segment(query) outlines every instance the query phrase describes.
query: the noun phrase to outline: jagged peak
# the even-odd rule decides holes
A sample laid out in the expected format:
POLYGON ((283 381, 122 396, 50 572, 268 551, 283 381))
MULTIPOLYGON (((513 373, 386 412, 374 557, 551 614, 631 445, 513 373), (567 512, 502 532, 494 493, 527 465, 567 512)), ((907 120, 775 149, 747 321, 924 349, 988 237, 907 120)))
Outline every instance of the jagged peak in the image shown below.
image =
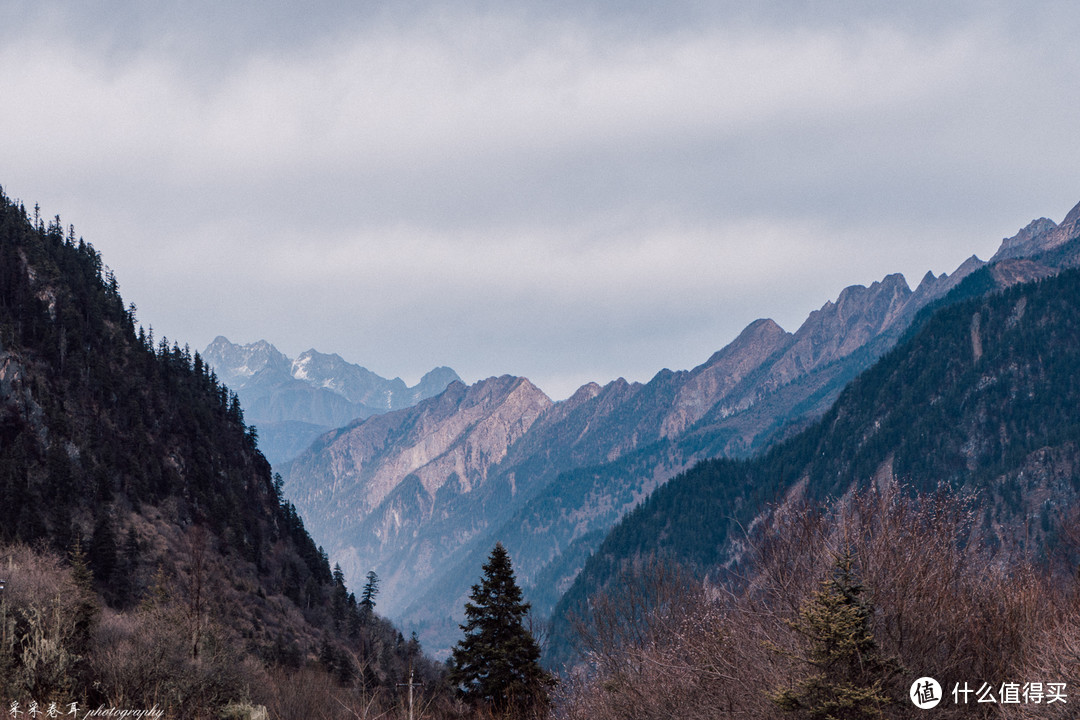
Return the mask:
POLYGON ((895 288, 901 288, 910 289, 902 273, 894 273, 885 276, 882 280, 874 281, 868 286, 860 284, 849 285, 840 292, 835 302, 827 302, 824 307, 841 305, 852 300, 853 298, 862 297, 868 294, 879 292, 884 289, 895 288))
POLYGON ((850 285, 843 289, 835 301, 826 301, 820 309, 811 312, 807 319, 800 328, 800 331, 812 325, 824 315, 827 315, 839 308, 846 306, 854 302, 862 302, 865 298, 875 296, 884 292, 890 292, 910 295, 912 291, 902 273, 893 273, 885 276, 882 280, 873 282, 868 286, 857 284, 850 285))
POLYGON ((310 348, 303 352, 298 356, 297 360, 312 358, 327 358, 344 362, 340 355, 336 354, 328 354, 320 352, 313 348, 310 348))
POLYGON ((598 396, 602 389, 600 385, 596 382, 588 382, 577 389, 565 402, 571 404, 575 404, 593 399, 598 396))
POLYGON ((935 276, 933 272, 928 270, 921 280, 915 291, 916 293, 925 292, 939 281, 946 278, 948 274, 942 273, 941 277, 935 276))
POLYGON ((1065 225, 1080 224, 1080 203, 1077 203, 1067 214, 1061 225, 1065 225))
POLYGON ((987 263, 973 254, 958 267, 956 271, 949 277, 955 280, 958 276, 963 277, 980 268, 987 263))
POLYGON ((760 318, 752 322, 740 333, 739 338, 755 336, 765 334, 790 334, 772 318, 760 318))
POLYGON ((641 383, 635 382, 631 383, 621 376, 609 382, 602 387, 602 392, 609 393, 613 391, 622 391, 630 389, 643 387, 641 383))
MULTIPOLYGON (((506 397, 520 390, 524 390, 528 395, 541 397, 551 402, 546 394, 526 377, 505 374, 500 376, 494 376, 481 380, 470 386, 466 386, 466 395, 471 397, 484 396, 501 396, 506 397)), ((451 385, 455 385, 457 381, 451 385)))
POLYGON ((792 336, 771 318, 760 318, 747 325, 734 340, 719 350, 713 353, 705 363, 696 367, 692 372, 698 372, 722 362, 732 354, 744 348, 761 343, 775 345, 792 336))
MULTIPOLYGON (((1053 243, 1052 237, 1059 228, 1065 225, 1060 226, 1048 218, 1042 217, 1030 222, 1013 236, 1003 239, 999 248, 992 258, 990 262, 1033 255, 1044 249, 1048 243, 1053 243)), ((1071 217, 1076 211, 1076 207, 1070 214, 1071 217)), ((1072 222, 1076 221, 1075 215, 1072 222)), ((1066 222, 1070 221, 1067 216, 1066 222)))

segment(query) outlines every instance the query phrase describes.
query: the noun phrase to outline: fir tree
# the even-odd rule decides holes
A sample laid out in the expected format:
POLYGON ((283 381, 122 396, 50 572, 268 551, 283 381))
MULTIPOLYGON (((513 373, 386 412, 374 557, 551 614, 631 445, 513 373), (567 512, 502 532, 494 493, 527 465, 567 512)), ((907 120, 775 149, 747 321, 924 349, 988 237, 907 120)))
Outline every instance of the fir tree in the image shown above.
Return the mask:
POLYGON ((359 605, 362 611, 366 614, 372 613, 375 605, 374 599, 378 593, 378 589, 379 579, 377 574, 373 569, 366 574, 366 582, 363 588, 359 605))
POLYGON ((516 583, 510 559, 504 547, 498 543, 483 568, 484 576, 481 583, 472 587, 471 600, 465 604, 466 624, 461 626, 466 635, 454 649, 450 664, 450 681, 467 700, 511 711, 519 710, 534 704, 546 702, 548 689, 555 681, 539 666, 540 648, 523 622, 531 606, 522 600, 522 593, 516 583))
POLYGON ((83 657, 88 652, 101 608, 93 588, 93 575, 87 563, 87 557, 80 541, 77 537, 69 553, 72 575, 78 594, 73 620, 74 628, 73 652, 83 657))
POLYGON ((872 606, 864 596, 864 587, 856 577, 852 555, 849 550, 836 560, 831 577, 822 582, 822 587, 801 609, 798 620, 790 622, 791 627, 806 639, 809 645, 805 652, 793 656, 810 666, 814 673, 790 687, 777 691, 770 697, 778 707, 810 720, 859 720, 883 717, 881 708, 892 701, 885 687, 896 671, 896 663, 882 658, 871 630, 872 606))

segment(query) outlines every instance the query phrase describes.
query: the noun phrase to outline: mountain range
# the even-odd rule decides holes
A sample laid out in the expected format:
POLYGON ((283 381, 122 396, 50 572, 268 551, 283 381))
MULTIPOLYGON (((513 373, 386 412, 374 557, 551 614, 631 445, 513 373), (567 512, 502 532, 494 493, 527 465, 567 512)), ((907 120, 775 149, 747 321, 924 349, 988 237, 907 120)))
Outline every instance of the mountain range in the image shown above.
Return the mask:
POLYGON ((857 491, 900 487, 903 495, 944 493, 965 498, 972 516, 964 542, 1005 549, 1014 556, 1060 566, 1070 575, 1080 557, 1074 531, 1080 505, 1080 425, 1075 409, 1080 401, 1080 348, 1075 341, 1080 324, 1080 229, 1071 228, 1065 241, 1049 227, 1024 243, 1033 260, 1014 260, 1015 240, 1007 241, 991 264, 972 274, 948 296, 919 315, 900 343, 847 387, 825 415, 803 431, 751 459, 717 459, 703 462, 667 483, 614 527, 558 602, 553 619, 553 661, 568 659, 572 619, 615 582, 624 583, 638 559, 658 556, 726 581, 752 575, 752 568, 741 567, 749 548, 759 544, 785 509, 802 506, 819 507, 857 491), (1072 267, 1056 266, 1064 258, 1072 267))
POLYGON ((323 354, 313 349, 303 352, 293 361, 264 340, 243 345, 233 343, 219 335, 202 353, 203 358, 214 370, 220 380, 239 395, 247 420, 258 428, 261 450, 274 466, 300 454, 318 435, 357 419, 413 406, 419 401, 440 394, 452 382, 461 380, 451 368, 438 367, 425 374, 417 385, 409 388, 401 378, 386 379, 361 366, 347 362, 336 354, 323 354))
MULTIPOLYGON (((868 286, 852 286, 811 314, 793 334, 767 319, 758 320, 701 365, 689 371, 661 371, 647 383, 588 383, 565 401, 553 402, 525 378, 489 378, 469 388, 455 382, 444 395, 374 418, 361 419, 325 435, 283 468, 287 491, 310 522, 313 533, 352 578, 374 569, 384 578, 387 612, 419 630, 427 645, 441 649, 456 630, 455 620, 482 558, 498 540, 508 548, 537 612, 548 613, 614 524, 669 479, 709 457, 747 457, 807 427, 829 409, 846 386, 894 346, 922 310, 935 307, 987 264, 973 256, 950 275, 926 274, 914 291, 898 273, 868 286)), ((1002 243, 982 277, 1003 286, 1047 277, 1076 260, 1067 237, 1076 233, 1080 205, 1059 225, 1042 217, 1002 243)))

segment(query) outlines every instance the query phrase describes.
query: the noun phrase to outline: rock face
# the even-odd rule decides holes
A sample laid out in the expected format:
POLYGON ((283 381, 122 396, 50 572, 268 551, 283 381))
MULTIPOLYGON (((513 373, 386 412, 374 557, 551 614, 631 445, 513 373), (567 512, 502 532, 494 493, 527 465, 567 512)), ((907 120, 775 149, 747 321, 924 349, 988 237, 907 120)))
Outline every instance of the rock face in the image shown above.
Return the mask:
POLYGON ((432 370, 415 386, 410 388, 399 378, 388 380, 360 366, 346 362, 337 354, 327 355, 310 349, 292 361, 265 340, 245 345, 234 344, 220 335, 204 351, 203 356, 222 381, 240 396, 248 421, 257 426, 261 437, 260 447, 272 464, 277 465, 295 456, 323 432, 346 425, 356 419, 411 406, 422 400, 439 394, 451 383, 460 379, 453 370, 443 367, 432 370))
MULTIPOLYGON (((1019 258, 1028 258, 1038 260, 1042 256, 1060 248, 1080 234, 1080 204, 1077 204, 1066 216, 1059 226, 1048 218, 1041 218, 1033 221, 1013 237, 1004 239, 997 253, 991 258, 991 262, 1019 258)), ((1066 266, 1073 266, 1076 262, 1067 262, 1066 266)))
POLYGON ((392 607, 410 596, 423 581, 473 535, 486 529, 485 502, 505 494, 511 499, 520 491, 512 475, 497 488, 489 486, 489 472, 553 402, 527 379, 505 376, 487 379, 468 388, 459 381, 451 384, 442 394, 405 410, 374 416, 324 436, 289 466, 286 490, 295 499, 348 577, 358 578, 374 567, 384 579, 382 602, 392 607), (455 523, 445 524, 453 507, 455 523))

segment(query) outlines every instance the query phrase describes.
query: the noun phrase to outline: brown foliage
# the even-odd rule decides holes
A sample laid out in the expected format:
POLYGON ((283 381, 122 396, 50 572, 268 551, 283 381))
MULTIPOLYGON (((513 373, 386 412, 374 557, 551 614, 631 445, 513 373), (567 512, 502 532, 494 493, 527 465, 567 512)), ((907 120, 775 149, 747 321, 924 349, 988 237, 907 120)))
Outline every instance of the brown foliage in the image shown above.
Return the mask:
POLYGON ((913 717, 920 712, 906 697, 912 681, 926 674, 939 680, 946 698, 934 711, 936 717, 1032 716, 1051 717, 1046 706, 954 704, 951 691, 955 682, 998 687, 1004 682, 1066 682, 1080 688, 1080 602, 1024 558, 983 548, 973 530, 971 500, 944 493, 913 498, 889 488, 850 496, 824 510, 794 507, 777 508, 767 526, 747 538, 747 566, 754 569, 737 592, 726 592, 710 582, 692 582, 666 564, 644 564, 625 579, 618 592, 594 600, 586 623, 586 663, 565 686, 556 715, 565 720, 604 720, 627 717, 654 718, 789 717, 769 702, 768 693, 792 686, 809 671, 803 662, 805 638, 793 631, 793 622, 843 548, 851 547, 856 568, 874 610, 870 626, 883 656, 898 664, 900 672, 887 688, 896 701, 885 709, 886 718, 913 717))
POLYGON ((78 586, 70 570, 56 557, 36 553, 23 544, 3 548, 0 554, 0 578, 5 579, 5 587, 0 596, 0 698, 13 699, 22 697, 61 701, 76 687, 84 671, 82 652, 87 641, 88 615, 96 606, 89 604, 85 589, 78 586))

